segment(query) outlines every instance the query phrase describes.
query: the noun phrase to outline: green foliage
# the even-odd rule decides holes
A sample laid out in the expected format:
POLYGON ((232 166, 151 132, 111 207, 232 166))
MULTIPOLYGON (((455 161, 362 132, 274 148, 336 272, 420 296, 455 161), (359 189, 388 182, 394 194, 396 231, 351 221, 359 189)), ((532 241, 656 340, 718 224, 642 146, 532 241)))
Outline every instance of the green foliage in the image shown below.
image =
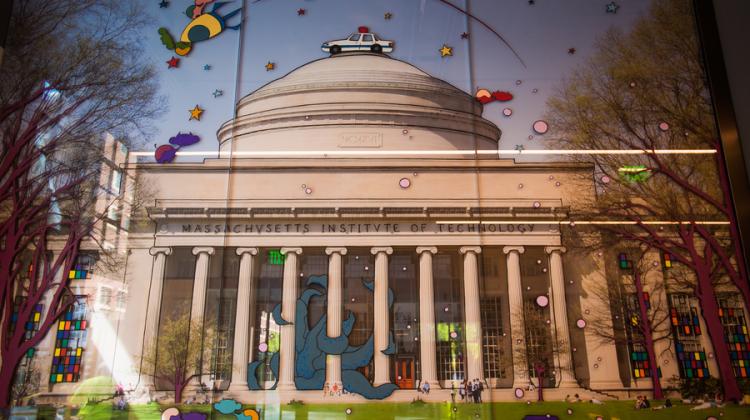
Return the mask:
POLYGON ((713 399, 717 393, 722 393, 722 386, 720 380, 712 377, 707 378, 682 378, 676 379, 677 385, 677 390, 683 398, 695 400, 696 399, 713 399))

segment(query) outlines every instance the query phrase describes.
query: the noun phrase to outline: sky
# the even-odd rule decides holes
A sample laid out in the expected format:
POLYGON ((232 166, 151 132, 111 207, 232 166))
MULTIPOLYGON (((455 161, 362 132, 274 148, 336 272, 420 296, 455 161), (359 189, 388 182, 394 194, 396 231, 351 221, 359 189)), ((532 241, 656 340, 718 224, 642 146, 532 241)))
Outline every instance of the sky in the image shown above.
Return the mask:
MULTIPOLYGON (((488 30, 462 13, 436 0, 234 0, 220 6, 216 12, 223 17, 240 8, 240 13, 227 20, 227 26, 242 24, 239 30, 226 29, 214 38, 195 44, 189 55, 181 57, 178 68, 168 68, 167 61, 176 55, 161 43, 157 28, 165 26, 176 40, 190 20, 184 12, 194 0, 169 0, 166 7, 160 7, 160 0, 140 0, 154 27, 144 33, 145 58, 157 67, 161 94, 166 98, 164 111, 155 122, 156 132, 142 150, 151 151, 179 132, 191 132, 202 138, 190 151, 218 151, 217 131, 221 124, 233 118, 234 104, 249 93, 311 61, 327 57, 320 47, 324 41, 344 38, 364 25, 384 39, 394 41, 396 46, 390 56, 409 63, 473 95, 478 88, 507 91, 515 96, 510 102, 486 104, 483 115, 502 130, 499 149, 545 149, 545 136, 533 132, 533 123, 544 118, 547 100, 564 79, 593 54, 597 40, 611 27, 627 31, 639 17, 647 13, 651 0, 618 0, 616 13, 607 13, 607 6, 613 0, 533 0, 532 4, 527 0, 452 0, 453 4, 481 19, 503 36, 523 60, 523 64, 504 43, 488 30), (205 110, 200 120, 189 120, 189 110, 197 105, 205 110), (444 43, 452 48, 453 56, 441 57, 439 51, 444 43), (269 61, 275 63, 275 70, 267 71, 265 66, 269 61), (503 116, 504 107, 512 110, 512 116, 503 116), (214 98, 215 90, 223 91, 223 95, 214 98), (468 39, 460 38, 463 32, 470 34, 468 39)), ((534 155, 517 160, 537 160, 546 158, 534 155)), ((190 158, 178 157, 177 162, 190 158)), ((206 7, 211 12, 214 3, 206 7)))

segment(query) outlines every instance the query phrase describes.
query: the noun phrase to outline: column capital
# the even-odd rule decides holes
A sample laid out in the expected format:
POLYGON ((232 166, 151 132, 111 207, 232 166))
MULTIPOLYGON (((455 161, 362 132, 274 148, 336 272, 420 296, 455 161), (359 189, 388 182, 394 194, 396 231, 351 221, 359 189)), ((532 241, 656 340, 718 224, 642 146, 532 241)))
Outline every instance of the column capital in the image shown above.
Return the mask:
POLYGON ((282 247, 281 249, 280 247, 280 252, 282 255, 286 255, 290 253, 294 253, 295 254, 300 255, 303 253, 303 249, 300 247, 282 247))
POLYGON ((517 252, 518 254, 522 254, 525 252, 525 248, 522 246, 506 246, 502 249, 504 254, 508 254, 512 252, 517 252))
POLYGON ((423 253, 428 252, 432 254, 436 254, 438 251, 437 247, 433 247, 417 247, 415 252, 421 255, 423 253))
POLYGON ((151 247, 149 250, 149 254, 153 256, 155 256, 160 253, 162 253, 168 256, 172 254, 173 250, 171 247, 151 247))
POLYGON ((459 254, 463 255, 469 252, 473 252, 473 253, 477 254, 481 253, 481 247, 479 246, 464 246, 459 249, 459 254))
POLYGON ((387 253, 385 254, 390 255, 394 252, 392 247, 373 247, 372 249, 371 247, 371 252, 373 255, 377 255, 379 253, 387 253))
POLYGON ((337 253, 343 256, 347 254, 347 248, 345 247, 329 247, 325 249, 326 256, 327 255, 331 256, 330 255, 334 253, 337 253))
POLYGON ((552 254, 553 252, 564 253, 568 250, 563 246, 548 246, 544 248, 546 254, 552 254))
POLYGON ((215 247, 194 247, 192 250, 192 254, 197 256, 198 255, 202 253, 205 253, 209 255, 214 255, 215 251, 215 247))
POLYGON ((258 248, 250 247, 248 248, 237 248, 235 252, 236 252, 236 255, 241 256, 245 254, 249 254, 254 256, 258 254, 258 248))

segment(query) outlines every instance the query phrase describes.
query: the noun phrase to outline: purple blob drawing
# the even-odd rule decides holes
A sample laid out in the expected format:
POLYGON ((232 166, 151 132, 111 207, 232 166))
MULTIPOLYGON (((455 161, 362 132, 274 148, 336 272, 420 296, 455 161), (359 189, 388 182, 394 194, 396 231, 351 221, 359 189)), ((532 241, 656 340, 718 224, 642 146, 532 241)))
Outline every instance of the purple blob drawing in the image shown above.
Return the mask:
POLYGON ((174 136, 169 139, 169 143, 180 147, 189 146, 197 143, 201 140, 198 136, 191 133, 179 133, 175 136, 174 136))
POLYGON ((155 158, 158 163, 170 163, 175 159, 177 150, 173 146, 169 145, 162 145, 157 148, 155 152, 155 158))
POLYGON ((180 148, 192 145, 197 143, 201 140, 198 136, 191 133, 183 134, 185 133, 178 133, 177 135, 170 138, 169 140, 169 144, 162 145, 157 148, 154 155, 157 162, 160 163, 170 163, 175 160, 176 154, 180 149, 180 148))

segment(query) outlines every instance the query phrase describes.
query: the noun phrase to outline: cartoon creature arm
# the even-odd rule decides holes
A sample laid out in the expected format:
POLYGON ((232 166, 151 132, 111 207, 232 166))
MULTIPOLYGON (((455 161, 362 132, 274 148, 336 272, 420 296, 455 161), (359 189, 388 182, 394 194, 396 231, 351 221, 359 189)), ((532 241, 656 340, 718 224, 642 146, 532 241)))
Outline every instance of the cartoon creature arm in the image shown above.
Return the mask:
POLYGON ((194 2, 195 6, 193 9, 193 14, 192 18, 194 19, 198 17, 203 14, 204 7, 213 2, 216 0, 195 0, 194 2))

